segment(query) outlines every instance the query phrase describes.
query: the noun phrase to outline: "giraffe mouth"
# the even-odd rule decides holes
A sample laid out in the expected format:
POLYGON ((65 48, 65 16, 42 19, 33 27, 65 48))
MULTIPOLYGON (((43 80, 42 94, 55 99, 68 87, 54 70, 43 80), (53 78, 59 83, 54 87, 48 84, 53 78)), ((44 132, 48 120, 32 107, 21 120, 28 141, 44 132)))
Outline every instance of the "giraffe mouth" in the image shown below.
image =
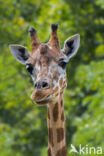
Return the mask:
POLYGON ((49 89, 45 89, 47 90, 34 90, 34 91, 31 96, 33 102, 34 102, 39 105, 47 104, 47 103, 51 101, 52 97, 51 99, 52 93, 53 92, 49 89))
POLYGON ((46 98, 36 101, 35 102, 40 105, 42 105, 46 104, 51 100, 49 99, 53 96, 52 95, 48 95, 46 98))

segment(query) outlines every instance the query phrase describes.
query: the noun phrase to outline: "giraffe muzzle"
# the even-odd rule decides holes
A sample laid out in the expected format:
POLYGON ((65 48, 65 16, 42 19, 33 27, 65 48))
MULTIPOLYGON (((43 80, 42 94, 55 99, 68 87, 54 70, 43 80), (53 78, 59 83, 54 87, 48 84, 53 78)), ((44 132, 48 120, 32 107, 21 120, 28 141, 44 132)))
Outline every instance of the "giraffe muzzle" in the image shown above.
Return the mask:
POLYGON ((31 96, 31 97, 33 101, 34 102, 39 105, 47 104, 47 103, 51 101, 52 95, 52 91, 49 89, 40 89, 42 88, 34 90, 31 96))

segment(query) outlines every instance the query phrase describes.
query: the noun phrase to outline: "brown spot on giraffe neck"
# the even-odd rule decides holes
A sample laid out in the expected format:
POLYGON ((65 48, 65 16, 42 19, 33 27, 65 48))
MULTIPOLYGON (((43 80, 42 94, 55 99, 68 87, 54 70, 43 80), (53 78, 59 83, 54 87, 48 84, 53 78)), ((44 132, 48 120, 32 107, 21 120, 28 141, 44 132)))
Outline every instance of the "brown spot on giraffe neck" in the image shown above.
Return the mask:
POLYGON ((62 128, 58 128, 57 131, 57 141, 58 143, 62 141, 64 138, 64 129, 62 128))
POLYGON ((53 132, 52 128, 49 128, 48 130, 49 142, 52 147, 54 146, 53 139, 53 132))
POLYGON ((62 111, 61 118, 62 121, 66 120, 65 119, 64 115, 64 111, 62 111))
POLYGON ((63 105, 63 100, 61 100, 61 108, 63 105))
POLYGON ((53 109, 53 119, 55 123, 58 119, 58 112, 59 114, 58 109, 58 103, 56 103, 53 109))
POLYGON ((48 152, 48 156, 52 156, 51 149, 49 147, 48 152))
POLYGON ((49 108, 47 108, 47 113, 48 119, 50 119, 50 115, 49 108))
POLYGON ((67 156, 67 150, 65 146, 57 152, 56 156, 67 156))

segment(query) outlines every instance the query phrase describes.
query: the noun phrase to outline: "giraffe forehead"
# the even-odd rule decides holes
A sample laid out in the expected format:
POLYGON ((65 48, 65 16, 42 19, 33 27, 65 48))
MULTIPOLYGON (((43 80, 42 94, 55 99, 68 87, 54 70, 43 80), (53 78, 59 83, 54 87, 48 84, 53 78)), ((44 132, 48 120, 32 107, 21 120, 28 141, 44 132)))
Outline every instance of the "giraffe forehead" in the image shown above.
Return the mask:
POLYGON ((40 59, 41 58, 45 58, 43 59, 50 58, 50 60, 53 60, 57 62, 59 59, 60 58, 65 57, 63 53, 58 51, 49 45, 47 44, 42 44, 37 48, 39 49, 36 49, 33 53, 32 51, 31 56, 35 61, 40 59))
POLYGON ((45 54, 49 53, 49 50, 50 52, 52 48, 46 44, 44 45, 43 43, 39 48, 40 53, 41 55, 45 55, 45 54))

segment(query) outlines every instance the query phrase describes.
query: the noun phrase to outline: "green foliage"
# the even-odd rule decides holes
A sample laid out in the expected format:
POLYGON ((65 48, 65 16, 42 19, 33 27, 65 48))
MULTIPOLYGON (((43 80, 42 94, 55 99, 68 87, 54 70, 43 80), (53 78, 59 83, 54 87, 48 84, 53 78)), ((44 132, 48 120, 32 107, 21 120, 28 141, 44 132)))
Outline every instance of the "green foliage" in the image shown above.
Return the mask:
POLYGON ((10 53, 9 48, 9 44, 15 44, 15 43, 27 46, 30 51, 30 40, 28 34, 28 29, 31 24, 38 30, 39 38, 42 42, 46 42, 50 36, 50 24, 55 22, 59 23, 59 35, 62 48, 63 46, 63 42, 68 37, 76 33, 80 33, 81 37, 81 45, 78 53, 70 62, 67 67, 68 87, 64 95, 65 105, 67 140, 68 151, 69 156, 73 156, 70 152, 70 144, 74 145, 78 148, 79 144, 85 145, 88 144, 96 147, 101 146, 104 150, 104 104, 104 60, 103 62, 104 54, 104 4, 103 0, 73 0, 52 0, 48 1, 44 0, 33 1, 25 0, 8 0, 6 1, 0 0, 0 71, 0 156, 32 156, 36 155, 41 156, 45 156, 47 151, 47 138, 46 107, 39 107, 33 104, 30 98, 31 93, 33 89, 33 84, 28 74, 25 70, 25 67, 16 62, 10 53))
POLYGON ((69 112, 71 115, 68 120, 70 121, 70 125, 73 129, 74 127, 75 132, 72 137, 72 138, 69 143, 70 145, 70 142, 77 146, 78 148, 80 143, 82 146, 86 146, 88 143, 92 148, 92 146, 97 147, 102 146, 100 147, 104 147, 103 141, 104 127, 104 80, 104 73, 103 69, 104 65, 104 61, 95 62, 93 61, 88 65, 80 65, 77 69, 77 71, 74 78, 76 84, 76 88, 68 90, 67 91, 65 95, 66 109, 66 113, 67 117, 69 112), (69 98, 68 96, 69 93, 69 98), (67 108, 70 107, 69 109, 67 108), (77 127, 77 131, 76 129, 77 127))

